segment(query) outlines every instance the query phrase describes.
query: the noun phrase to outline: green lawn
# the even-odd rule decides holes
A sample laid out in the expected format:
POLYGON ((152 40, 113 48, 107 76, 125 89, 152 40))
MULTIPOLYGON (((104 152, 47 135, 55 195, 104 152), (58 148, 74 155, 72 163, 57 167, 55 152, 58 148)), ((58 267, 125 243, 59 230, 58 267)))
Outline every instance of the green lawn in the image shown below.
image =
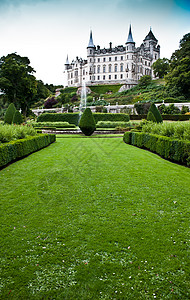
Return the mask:
POLYGON ((186 167, 171 163, 150 152, 125 144, 121 138, 74 138, 57 139, 56 143, 17 162, 0 171, 1 232, 0 237, 0 299, 73 299, 87 300, 106 299, 190 299, 189 282, 189 228, 190 170, 186 167))

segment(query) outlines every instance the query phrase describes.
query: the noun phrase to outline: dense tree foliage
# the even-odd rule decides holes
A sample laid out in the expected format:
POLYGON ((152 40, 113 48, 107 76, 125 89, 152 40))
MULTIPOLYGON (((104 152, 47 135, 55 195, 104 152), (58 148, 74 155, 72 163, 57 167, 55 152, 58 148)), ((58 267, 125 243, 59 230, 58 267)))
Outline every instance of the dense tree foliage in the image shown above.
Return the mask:
POLYGON ((153 71, 156 77, 162 78, 168 73, 169 69, 169 60, 166 58, 160 59, 160 58, 154 62, 152 66, 153 71))
POLYGON ((29 108, 33 100, 34 96, 37 92, 36 78, 33 76, 34 70, 30 65, 30 60, 26 57, 22 57, 16 53, 12 53, 7 55, 0 58, 0 88, 4 95, 7 99, 9 103, 14 103, 17 108, 21 108, 23 113, 25 114, 29 108))
POLYGON ((149 85, 151 83, 152 79, 150 75, 145 75, 141 77, 139 81, 139 86, 141 87, 145 87, 149 85))
POLYGON ((180 42, 180 45, 179 49, 174 52, 171 57, 170 65, 170 69, 169 73, 165 76, 166 84, 167 88, 172 90, 174 87, 176 92, 180 95, 184 95, 186 98, 190 98, 190 33, 189 33, 185 35, 184 36, 180 42))

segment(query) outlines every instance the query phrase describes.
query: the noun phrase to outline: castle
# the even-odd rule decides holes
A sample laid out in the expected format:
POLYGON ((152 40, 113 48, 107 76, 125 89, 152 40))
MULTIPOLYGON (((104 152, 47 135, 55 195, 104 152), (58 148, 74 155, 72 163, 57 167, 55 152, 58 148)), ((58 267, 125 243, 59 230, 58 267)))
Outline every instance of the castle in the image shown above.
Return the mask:
POLYGON ((133 39, 131 25, 130 25, 128 37, 124 47, 123 45, 112 47, 111 41, 108 48, 101 49, 100 46, 95 46, 93 41, 92 32, 91 30, 89 42, 87 49, 87 59, 83 59, 78 57, 69 64, 68 55, 65 65, 65 70, 67 74, 67 87, 80 87, 85 80, 87 86, 101 84, 123 84, 126 90, 136 85, 139 79, 144 75, 151 75, 154 79, 154 75, 151 68, 152 64, 160 57, 160 46, 157 45, 158 41, 153 34, 151 29, 141 45, 142 46, 136 48, 133 39))

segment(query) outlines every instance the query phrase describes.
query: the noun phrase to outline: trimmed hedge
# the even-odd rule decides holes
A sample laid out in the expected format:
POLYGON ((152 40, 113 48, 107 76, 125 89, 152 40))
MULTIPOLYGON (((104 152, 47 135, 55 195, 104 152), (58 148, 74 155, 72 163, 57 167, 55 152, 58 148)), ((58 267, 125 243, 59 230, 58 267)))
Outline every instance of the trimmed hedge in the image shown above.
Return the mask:
MULTIPOLYGON (((190 115, 185 115, 183 114, 179 115, 181 114, 175 115, 169 115, 163 114, 162 117, 163 120, 179 121, 185 121, 190 119, 190 115)), ((138 120, 147 119, 147 115, 130 115, 130 120, 138 120)))
POLYGON ((34 123, 33 126, 34 128, 38 127, 36 128, 41 128, 45 129, 48 128, 49 130, 49 127, 58 128, 76 128, 76 125, 68 123, 69 122, 36 122, 38 123, 34 123))
MULTIPOLYGON (((78 125, 79 117, 79 113, 45 113, 43 114, 42 114, 37 118, 37 122, 69 122, 67 123, 78 125)), ((120 113, 93 113, 94 118, 96 123, 99 121, 114 121, 129 122, 130 119, 128 114, 120 113)))
POLYGON ((190 142, 171 138, 163 136, 147 133, 139 132, 135 132, 129 131, 131 132, 125 132, 123 138, 124 142, 138 147, 141 148, 147 149, 153 152, 158 154, 162 157, 168 160, 186 165, 190 167, 190 142))
POLYGON ((47 146, 52 143, 56 141, 56 137, 55 135, 45 134, 40 134, 42 135, 34 136, 30 136, 24 139, 22 139, 3 144, 0 145, 0 168, 4 167, 5 166, 9 163, 26 156, 47 146))
POLYGON ((96 124, 99 121, 105 121, 118 122, 116 121, 123 122, 129 122, 130 120, 129 115, 124 113, 94 113, 93 115, 95 119, 96 124))
POLYGON ((37 119, 37 122, 67 122, 71 124, 78 125, 79 117, 79 113, 43 113, 45 114, 41 114, 37 119))

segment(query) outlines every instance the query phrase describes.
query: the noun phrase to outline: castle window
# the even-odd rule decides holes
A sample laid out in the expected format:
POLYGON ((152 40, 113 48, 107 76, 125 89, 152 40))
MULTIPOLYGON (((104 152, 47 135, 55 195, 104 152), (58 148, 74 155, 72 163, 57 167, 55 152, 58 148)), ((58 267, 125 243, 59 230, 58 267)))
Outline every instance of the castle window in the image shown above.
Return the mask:
POLYGON ((145 61, 145 66, 147 66, 147 61, 145 61))
POLYGON ((117 61, 117 57, 115 57, 115 61, 117 61))
POLYGON ((103 80, 105 80, 105 75, 103 75, 103 80))
POLYGON ((92 50, 90 50, 90 54, 92 54, 92 50))
POLYGON ((97 79, 100 80, 100 76, 98 76, 97 79))
POLYGON ((127 45, 127 49, 128 51, 128 47, 127 45))
POLYGON ((110 63, 109 68, 109 73, 113 72, 112 71, 112 65, 110 63))
POLYGON ((109 75, 109 80, 111 80, 111 75, 109 75))
POLYGON ((103 59, 103 62, 107 61, 106 60, 105 56, 103 59))
POLYGON ((109 57, 109 61, 111 61, 111 57, 109 57))
POLYGON ((100 58, 98 58, 98 62, 100 62, 100 58))
POLYGON ((120 67, 120 71, 123 72, 123 64, 121 64, 120 67))
POLYGON ((127 61, 128 59, 128 54, 127 56, 127 61))
POLYGON ((114 68, 115 72, 117 72, 117 63, 114 68))
POLYGON ((117 79, 117 75, 115 75, 115 79, 117 79))
POLYGON ((123 79, 123 74, 121 74, 120 78, 123 79))
POLYGON ((92 62, 92 59, 90 57, 90 62, 92 62))
POLYGON ((157 59, 157 55, 155 55, 155 59, 157 59))
POLYGON ((83 70, 83 75, 85 75, 85 70, 83 70))
POLYGON ((98 64, 97 69, 97 73, 100 73, 100 66, 98 64))
POLYGON ((103 73, 107 72, 106 71, 106 65, 103 65, 103 73))
POLYGON ((123 56, 121 56, 121 60, 123 61, 123 56))
POLYGON ((92 77, 93 76, 90 76, 90 81, 92 77))

